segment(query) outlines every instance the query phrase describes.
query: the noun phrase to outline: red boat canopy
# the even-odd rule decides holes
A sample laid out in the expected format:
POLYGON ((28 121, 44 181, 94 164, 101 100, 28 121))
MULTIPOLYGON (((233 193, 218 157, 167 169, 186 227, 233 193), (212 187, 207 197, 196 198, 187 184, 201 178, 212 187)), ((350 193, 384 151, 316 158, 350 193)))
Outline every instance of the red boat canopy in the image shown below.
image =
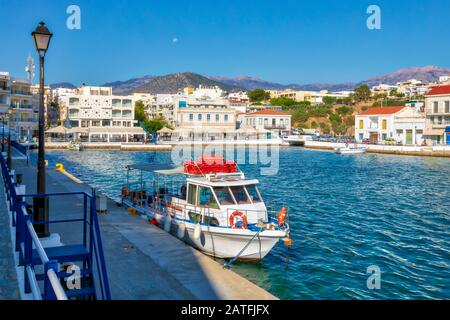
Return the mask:
POLYGON ((184 166, 184 171, 186 174, 199 175, 215 173, 237 173, 237 165, 235 161, 225 161, 223 156, 208 156, 202 155, 198 161, 185 161, 184 166))

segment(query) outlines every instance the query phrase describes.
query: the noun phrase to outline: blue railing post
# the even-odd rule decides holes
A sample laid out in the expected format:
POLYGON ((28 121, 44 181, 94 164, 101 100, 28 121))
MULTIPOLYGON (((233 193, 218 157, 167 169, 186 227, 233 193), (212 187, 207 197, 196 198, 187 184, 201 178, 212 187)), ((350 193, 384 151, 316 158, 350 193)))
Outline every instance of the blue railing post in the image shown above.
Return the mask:
POLYGON ((27 215, 23 217, 23 223, 25 227, 24 230, 24 247, 23 258, 24 272, 25 282, 24 280, 25 293, 29 293, 31 292, 30 281, 29 283, 30 280, 28 276, 27 269, 28 266, 32 266, 32 250, 33 246, 31 237, 30 233, 27 228, 27 222, 30 221, 31 223, 31 216, 27 215))
POLYGON ((44 300, 56 300, 56 296, 49 279, 48 276, 48 271, 49 269, 53 269, 57 274, 58 272, 58 262, 56 261, 48 261, 44 266, 44 300))

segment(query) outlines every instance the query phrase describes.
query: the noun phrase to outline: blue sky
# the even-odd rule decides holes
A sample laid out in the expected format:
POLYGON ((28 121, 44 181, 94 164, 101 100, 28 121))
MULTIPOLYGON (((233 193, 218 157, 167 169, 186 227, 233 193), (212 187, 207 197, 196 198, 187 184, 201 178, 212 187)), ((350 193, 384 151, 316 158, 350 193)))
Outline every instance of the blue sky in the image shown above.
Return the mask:
POLYGON ((47 83, 67 81, 75 83, 97 84, 146 75, 161 75, 175 72, 192 71, 207 75, 233 76, 248 75, 282 83, 336 82, 357 81, 412 66, 436 65, 450 68, 449 54, 450 50, 450 1, 446 0, 373 0, 369 1, 361 0, 334 1, 330 0, 303 1, 299 0, 208 0, 183 1, 179 0, 70 0, 0 0, 0 30, 6 30, 0 37, 0 70, 10 71, 13 76, 25 77, 24 68, 28 54, 35 52, 30 34, 40 20, 44 20, 54 34, 47 58, 47 83), (382 30, 368 30, 366 8, 375 3, 382 9, 382 30), (71 3, 81 7, 81 30, 68 30, 66 9, 71 3))

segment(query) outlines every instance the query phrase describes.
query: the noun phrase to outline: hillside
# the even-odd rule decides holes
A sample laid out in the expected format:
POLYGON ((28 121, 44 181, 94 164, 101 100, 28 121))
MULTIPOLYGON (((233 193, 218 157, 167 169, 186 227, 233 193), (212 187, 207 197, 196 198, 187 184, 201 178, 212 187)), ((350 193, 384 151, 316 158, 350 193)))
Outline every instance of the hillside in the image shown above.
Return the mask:
POLYGON ((174 94, 182 90, 183 88, 191 86, 192 87, 198 87, 199 85, 210 86, 218 86, 222 89, 229 92, 234 91, 243 90, 243 88, 238 86, 230 85, 210 79, 201 75, 189 72, 179 73, 171 74, 164 76, 160 76, 151 78, 143 85, 136 87, 131 91, 136 92, 149 92, 153 94, 159 93, 174 94))
MULTIPOLYGON (((188 72, 171 74, 163 76, 145 76, 124 81, 117 81, 104 84, 104 86, 112 86, 114 94, 120 94, 141 91, 155 93, 175 93, 187 86, 197 87, 200 85, 213 86, 217 85, 226 91, 251 90, 258 88, 268 90, 280 90, 289 89, 311 91, 329 90, 334 91, 351 90, 360 85, 367 83, 370 87, 381 83, 388 84, 394 84, 414 78, 426 82, 430 82, 437 81, 440 76, 450 75, 450 69, 433 66, 426 66, 424 67, 415 67, 403 69, 383 75, 373 77, 363 81, 352 83, 322 83, 300 84, 282 84, 248 76, 241 76, 232 78, 216 76, 214 77, 206 77, 196 73, 188 72)), ((69 88, 74 87, 71 83, 62 82, 62 83, 51 85, 52 88, 61 87, 65 87, 69 88)))

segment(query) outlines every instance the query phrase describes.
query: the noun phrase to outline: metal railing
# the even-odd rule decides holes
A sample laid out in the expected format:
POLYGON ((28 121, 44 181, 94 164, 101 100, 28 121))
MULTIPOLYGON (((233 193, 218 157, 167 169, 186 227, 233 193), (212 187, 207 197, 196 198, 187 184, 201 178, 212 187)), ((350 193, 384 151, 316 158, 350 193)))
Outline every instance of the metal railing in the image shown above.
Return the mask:
POLYGON ((24 293, 31 293, 36 300, 67 300, 68 298, 58 276, 60 264, 59 260, 50 260, 43 246, 34 229, 34 225, 44 224, 34 220, 27 210, 25 198, 45 198, 65 196, 83 196, 83 218, 76 219, 44 222, 48 224, 83 222, 83 245, 86 249, 88 254, 87 262, 94 273, 94 263, 97 270, 97 275, 93 280, 94 297, 110 301, 111 298, 105 260, 96 209, 95 191, 91 194, 83 192, 46 194, 40 195, 35 194, 17 195, 13 175, 8 168, 4 158, 0 157, 2 177, 3 177, 8 208, 11 213, 12 227, 15 227, 15 249, 18 253, 20 261, 24 268, 24 293), (36 275, 35 266, 44 265, 44 275, 36 275), (42 296, 38 281, 44 280, 44 292, 42 296), (34 249, 40 261, 36 263, 36 255, 32 255, 34 249), (99 287, 101 295, 96 294, 99 287))

